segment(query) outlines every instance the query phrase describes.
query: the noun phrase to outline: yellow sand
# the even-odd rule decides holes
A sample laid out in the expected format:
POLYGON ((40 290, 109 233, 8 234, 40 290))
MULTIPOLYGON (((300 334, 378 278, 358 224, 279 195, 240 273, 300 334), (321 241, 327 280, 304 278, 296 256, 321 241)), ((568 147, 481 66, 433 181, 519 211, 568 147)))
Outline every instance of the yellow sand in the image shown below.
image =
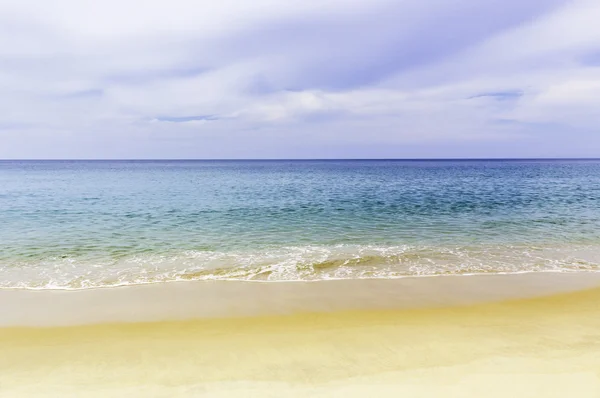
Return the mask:
POLYGON ((127 324, 112 324, 54 328, 0 328, 0 397, 230 397, 480 397, 600 397, 600 290, 588 290, 549 297, 461 307, 430 309, 374 310, 282 316, 127 324))

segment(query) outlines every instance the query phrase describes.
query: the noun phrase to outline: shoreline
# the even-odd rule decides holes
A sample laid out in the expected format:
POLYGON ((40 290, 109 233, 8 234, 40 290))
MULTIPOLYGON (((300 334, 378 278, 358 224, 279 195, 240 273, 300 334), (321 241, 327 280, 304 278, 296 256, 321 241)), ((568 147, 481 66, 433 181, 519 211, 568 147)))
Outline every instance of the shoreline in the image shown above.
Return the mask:
POLYGON ((4 286, 0 287, 0 291, 32 291, 55 292, 69 292, 86 291, 107 290, 171 284, 202 283, 213 283, 217 282, 234 283, 273 284, 321 283, 335 281, 357 281, 413 279, 455 277, 509 276, 529 274, 578 274, 582 273, 589 274, 600 273, 600 270, 586 269, 580 269, 578 270, 531 270, 508 272, 486 272, 464 273, 430 274, 425 274, 394 276, 368 277, 348 277, 317 279, 293 279, 275 280, 224 278, 204 279, 178 279, 147 282, 139 282, 100 286, 80 287, 52 287, 48 286, 40 287, 14 286, 4 286))
POLYGON ((125 323, 171 321, 199 319, 249 317, 306 313, 333 313, 339 311, 454 307, 509 300, 540 297, 593 288, 600 285, 600 273, 580 271, 571 273, 549 272, 505 274, 447 275, 431 277, 410 277, 391 279, 346 279, 298 282, 186 281, 95 289, 71 290, 0 289, 0 327, 46 327, 109 323, 125 323))

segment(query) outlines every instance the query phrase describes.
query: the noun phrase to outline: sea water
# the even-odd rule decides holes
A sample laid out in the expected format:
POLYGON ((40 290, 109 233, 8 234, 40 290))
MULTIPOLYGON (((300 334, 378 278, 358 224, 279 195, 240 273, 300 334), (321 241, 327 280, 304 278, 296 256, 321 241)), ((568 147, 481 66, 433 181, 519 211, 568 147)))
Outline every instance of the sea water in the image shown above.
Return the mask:
POLYGON ((219 279, 279 282, 283 281, 358 278, 390 278, 455 274, 600 271, 600 160, 372 160, 182 161, 0 161, 0 288, 75 289, 188 280, 219 279))

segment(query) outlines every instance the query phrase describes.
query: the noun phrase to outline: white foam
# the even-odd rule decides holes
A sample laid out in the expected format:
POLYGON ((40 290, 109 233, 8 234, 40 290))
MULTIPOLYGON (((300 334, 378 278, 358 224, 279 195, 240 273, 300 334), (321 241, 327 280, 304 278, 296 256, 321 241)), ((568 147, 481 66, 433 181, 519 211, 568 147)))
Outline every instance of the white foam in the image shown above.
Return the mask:
POLYGON ((23 262, 0 266, 0 288, 21 289, 66 289, 73 290, 195 280, 237 280, 259 282, 275 282, 356 279, 386 279, 448 275, 509 274, 535 272, 600 271, 600 247, 587 245, 541 246, 461 246, 453 247, 358 245, 336 245, 332 246, 302 246, 271 248, 261 250, 232 252, 186 251, 172 254, 135 255, 117 260, 97 260, 70 258, 53 258, 38 262, 23 262))

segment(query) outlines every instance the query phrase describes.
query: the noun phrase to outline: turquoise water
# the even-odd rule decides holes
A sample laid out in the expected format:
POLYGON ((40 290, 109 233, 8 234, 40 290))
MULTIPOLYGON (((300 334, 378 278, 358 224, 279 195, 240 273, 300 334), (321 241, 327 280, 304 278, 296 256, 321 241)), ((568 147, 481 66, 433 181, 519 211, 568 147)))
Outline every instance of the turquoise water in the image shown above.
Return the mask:
POLYGON ((387 277, 503 272, 600 270, 600 160, 514 161, 482 161, 0 161, 0 287, 53 288, 80 288, 194 279, 236 279, 270 281, 387 277))

